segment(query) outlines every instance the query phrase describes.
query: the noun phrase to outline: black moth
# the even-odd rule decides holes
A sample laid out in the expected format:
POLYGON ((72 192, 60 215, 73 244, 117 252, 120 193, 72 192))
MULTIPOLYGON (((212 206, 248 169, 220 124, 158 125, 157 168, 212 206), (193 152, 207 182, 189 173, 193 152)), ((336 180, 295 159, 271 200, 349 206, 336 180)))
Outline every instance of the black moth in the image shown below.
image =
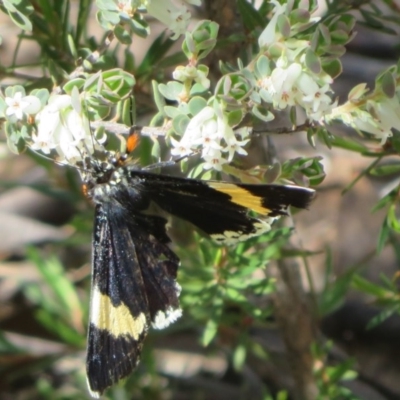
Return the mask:
POLYGON ((166 218, 144 212, 152 201, 167 212, 190 222, 220 243, 235 243, 269 230, 271 218, 286 214, 287 207, 307 208, 314 196, 314 191, 303 187, 262 184, 237 184, 222 182, 194 180, 155 174, 126 163, 123 159, 113 159, 109 162, 101 163, 92 158, 87 164, 83 176, 85 191, 95 204, 95 212, 93 242, 92 285, 86 368, 89 388, 92 397, 99 397, 103 391, 131 373, 138 363, 143 343, 149 327, 161 329, 173 322, 181 315, 178 298, 181 289, 176 281, 179 259, 168 246, 170 240, 166 232, 166 218), (250 209, 263 217, 259 219, 248 215, 250 209))

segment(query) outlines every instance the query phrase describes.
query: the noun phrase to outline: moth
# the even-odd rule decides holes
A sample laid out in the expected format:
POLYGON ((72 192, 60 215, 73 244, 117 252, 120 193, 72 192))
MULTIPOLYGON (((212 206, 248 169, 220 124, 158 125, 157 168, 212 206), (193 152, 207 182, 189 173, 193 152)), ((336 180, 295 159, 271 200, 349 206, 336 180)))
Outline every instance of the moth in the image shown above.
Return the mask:
MULTIPOLYGON (((86 368, 89 389, 92 397, 98 397, 109 387, 132 372, 138 364, 143 344, 149 328, 163 329, 178 319, 182 313, 179 304, 180 287, 176 281, 179 259, 169 247, 170 240, 165 229, 167 221, 163 216, 149 214, 147 210, 152 203, 168 213, 188 221, 221 244, 232 244, 269 231, 273 218, 287 214, 288 207, 307 208, 314 197, 314 190, 290 185, 233 183, 214 181, 205 181, 157 174, 128 162, 127 157, 111 155, 106 161, 99 161, 93 155, 87 159, 82 177, 85 192, 95 205, 92 266, 92 280, 86 368), (256 213, 259 217, 250 216, 250 211, 256 213)), ((135 139, 128 139, 128 148, 136 147, 135 139)))

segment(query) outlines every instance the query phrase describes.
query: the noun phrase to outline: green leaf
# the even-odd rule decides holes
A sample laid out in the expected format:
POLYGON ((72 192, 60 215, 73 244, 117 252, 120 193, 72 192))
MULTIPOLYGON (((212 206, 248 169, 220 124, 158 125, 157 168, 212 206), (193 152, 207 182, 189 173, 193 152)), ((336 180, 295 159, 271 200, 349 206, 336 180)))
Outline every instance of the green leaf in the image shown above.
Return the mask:
POLYGON ((266 24, 266 20, 263 16, 249 1, 243 0, 238 0, 237 3, 238 11, 243 21, 243 23, 247 30, 252 31, 257 27, 264 28, 266 24))
POLYGON ((183 136, 184 133, 188 124, 189 124, 190 120, 186 115, 182 114, 180 114, 175 118, 173 119, 172 124, 173 128, 178 135, 183 136))
POLYGON ((188 59, 194 59, 199 60, 205 57, 212 51, 215 46, 219 27, 217 23, 210 21, 206 20, 202 20, 197 23, 190 33, 186 31, 185 39, 182 44, 182 49, 188 59))
POLYGON ((333 282, 328 284, 321 293, 318 304, 319 304, 319 313, 322 317, 334 311, 340 307, 344 302, 348 291, 352 282, 352 277, 356 271, 352 270, 336 278, 333 282))
POLYGON ((235 348, 235 349, 233 353, 233 366, 236 372, 237 371, 241 371, 245 363, 247 352, 246 346, 242 343, 235 348))
POLYGON ((239 110, 235 110, 228 113, 228 122, 229 126, 234 127, 236 127, 242 121, 244 117, 243 112, 242 110, 238 109, 239 110))
POLYGON ((310 47, 306 52, 306 56, 305 61, 307 66, 312 72, 316 74, 320 74, 322 68, 320 59, 311 49, 310 47))
POLYGON ((291 27, 289 19, 286 15, 282 14, 281 13, 278 17, 277 24, 278 30, 283 37, 285 38, 289 38, 290 36, 291 31, 291 27))
POLYGON ((160 143, 159 144, 158 140, 154 140, 153 143, 152 149, 151 151, 151 155, 154 159, 158 161, 160 160, 160 156, 161 152, 160 143))
MULTIPOLYGON (((296 8, 292 10, 291 9, 289 17, 290 19, 290 24, 293 25, 299 23, 303 24, 309 22, 310 18, 310 12, 307 10, 303 8, 296 8)), ((323 28, 323 24, 318 24, 318 27, 321 31, 321 25, 323 28)))
POLYGON ((35 314, 36 319, 50 332, 54 333, 56 336, 61 338, 65 343, 76 346, 81 346, 84 341, 82 333, 75 330, 69 323, 64 321, 58 317, 60 313, 54 314, 50 313, 46 310, 40 308, 35 314))
POLYGON ((120 115, 121 113, 121 119, 122 123, 128 126, 132 126, 136 125, 136 103, 135 98, 134 96, 130 96, 130 97, 122 101, 122 105, 120 115))
POLYGON ((247 298, 238 290, 237 290, 232 287, 228 287, 225 292, 226 298, 234 302, 236 302, 241 303, 239 302, 245 303, 247 302, 247 298))
POLYGON ((132 19, 129 19, 128 21, 134 34, 135 34, 142 38, 147 38, 150 32, 150 29, 148 24, 146 20, 139 13, 135 13, 132 19))
POLYGON ((381 88, 384 93, 388 98, 392 98, 395 96, 396 90, 396 82, 395 78, 391 72, 390 71, 386 71, 383 75, 380 80, 381 88))
POLYGON ((330 61, 323 60, 322 63, 322 68, 324 72, 325 72, 333 79, 337 78, 342 73, 343 69, 342 62, 338 59, 328 60, 330 61))
POLYGON ((164 113, 168 118, 172 119, 176 118, 181 115, 185 115, 176 107, 172 106, 165 106, 164 109, 164 113))
POLYGON ((400 171, 400 163, 394 162, 389 164, 383 165, 379 165, 375 167, 370 170, 370 174, 374 176, 379 176, 392 175, 397 175, 400 171))
POLYGON ((396 204, 391 204, 388 211, 387 218, 388 226, 393 230, 398 233, 400 232, 400 223, 397 217, 396 212, 396 204))
POLYGON ((76 78, 66 83, 63 87, 63 90, 70 95, 74 87, 77 87, 79 90, 82 89, 85 83, 85 79, 81 78, 76 78))
POLYGON ((143 59, 136 72, 136 76, 143 76, 152 72, 154 72, 154 69, 159 62, 163 59, 166 53, 170 50, 172 46, 175 42, 167 37, 163 31, 155 40, 154 40, 148 49, 143 59))
POLYGON ((76 47, 74 41, 73 37, 71 35, 67 35, 68 45, 71 54, 76 60, 78 57, 78 55, 76 47))
POLYGON ((118 8, 116 3, 112 0, 96 0, 96 5, 99 9, 109 11, 118 11, 118 8))
POLYGON ((352 281, 352 286, 356 289, 367 294, 374 296, 378 298, 383 298, 387 295, 388 291, 380 286, 373 283, 367 280, 359 275, 354 275, 352 281))
MULTIPOLYGON (((71 282, 66 277, 62 267, 58 260, 52 258, 44 260, 40 257, 38 251, 32 248, 28 249, 28 256, 35 264, 38 270, 46 283, 52 290, 57 300, 57 307, 63 310, 64 315, 68 316, 68 320, 72 322, 74 326, 81 326, 82 322, 82 306, 80 302, 75 289, 71 282)), ((53 305, 50 310, 54 310, 53 305)))
POLYGON ((18 2, 7 0, 3 0, 2 3, 12 21, 20 28, 25 31, 32 32, 32 24, 30 20, 29 16, 34 10, 32 5, 28 1, 24 0, 18 2))
POLYGON ((171 81, 166 84, 160 84, 158 85, 158 89, 163 96, 169 100, 177 101, 175 100, 177 100, 184 89, 184 87, 182 83, 173 81, 171 81))
MULTIPOLYGON (((76 25, 76 31, 74 39, 75 43, 80 43, 81 36, 83 36, 83 34, 87 26, 90 15, 91 3, 93 2, 90 0, 81 0, 79 3, 79 10, 76 25)), ((68 27, 68 24, 65 25, 68 27)))
POLYGON ((165 100, 159 89, 159 87, 158 83, 154 80, 151 81, 152 85, 153 95, 158 111, 164 115, 165 115, 164 108, 166 104, 165 100))
POLYGON ((96 16, 97 20, 102 27, 106 30, 113 30, 114 26, 118 24, 120 20, 118 12, 102 11, 97 11, 96 16))
MULTIPOLYGON (((124 65, 123 69, 126 71, 132 71, 136 70, 135 63, 135 59, 134 54, 129 50, 131 49, 127 47, 125 50, 124 54, 125 56, 124 65)), ((138 75, 136 72, 136 79, 138 75)))
POLYGON ((196 115, 207 106, 207 101, 203 98, 199 96, 195 96, 191 98, 188 105, 191 115, 194 116, 196 115))
POLYGON ((361 153, 361 154, 368 150, 368 148, 358 141, 350 138, 348 137, 332 136, 330 141, 333 146, 355 152, 361 153))
POLYGON ((273 120, 275 118, 273 114, 268 110, 263 107, 259 107, 258 105, 254 105, 252 109, 252 112, 254 116, 264 122, 269 122, 273 120))
POLYGON ((255 71, 256 75, 260 78, 270 75, 271 71, 270 63, 271 61, 264 55, 260 55, 257 59, 255 67, 255 71))
POLYGON ((396 305, 390 307, 383 310, 371 319, 368 323, 366 328, 368 330, 372 329, 381 324, 386 320, 392 316, 400 311, 400 304, 394 304, 396 305))
POLYGON ((201 342, 204 347, 209 345, 216 335, 218 331, 218 322, 213 319, 209 319, 207 322, 206 326, 203 333, 201 342))
POLYGON ((133 75, 119 68, 113 68, 115 69, 108 70, 101 73, 102 79, 103 84, 101 90, 101 95, 110 101, 114 103, 126 98, 126 96, 130 95, 135 84, 135 79, 133 75))
POLYGON ((130 32, 125 29, 122 25, 116 25, 114 29, 114 32, 115 36, 119 42, 123 44, 128 45, 132 43, 132 38, 130 32))
POLYGON ((385 246, 390 234, 390 229, 388 223, 387 218, 385 218, 380 229, 378 237, 377 248, 376 250, 377 254, 380 254, 385 246))

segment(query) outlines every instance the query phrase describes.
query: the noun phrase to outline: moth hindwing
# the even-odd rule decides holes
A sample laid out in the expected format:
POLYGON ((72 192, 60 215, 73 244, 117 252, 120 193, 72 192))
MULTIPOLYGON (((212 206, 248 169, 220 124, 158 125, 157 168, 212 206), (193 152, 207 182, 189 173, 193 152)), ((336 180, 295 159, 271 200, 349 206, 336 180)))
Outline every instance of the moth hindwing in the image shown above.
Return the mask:
POLYGON ((294 186, 237 184, 222 182, 196 180, 160 175, 119 164, 113 168, 94 176, 89 176, 88 193, 96 204, 93 240, 92 288, 88 337, 87 368, 88 383, 92 395, 97 398, 103 391, 131 373, 138 364, 143 343, 150 326, 157 329, 165 328, 181 316, 178 299, 180 288, 176 281, 179 259, 168 246, 169 240, 166 231, 166 218, 145 212, 153 201, 165 211, 188 221, 209 235, 219 243, 231 244, 268 231, 274 218, 286 214, 288 207, 307 208, 314 195, 314 190, 294 186), (258 214, 260 218, 249 216, 250 209, 258 214))

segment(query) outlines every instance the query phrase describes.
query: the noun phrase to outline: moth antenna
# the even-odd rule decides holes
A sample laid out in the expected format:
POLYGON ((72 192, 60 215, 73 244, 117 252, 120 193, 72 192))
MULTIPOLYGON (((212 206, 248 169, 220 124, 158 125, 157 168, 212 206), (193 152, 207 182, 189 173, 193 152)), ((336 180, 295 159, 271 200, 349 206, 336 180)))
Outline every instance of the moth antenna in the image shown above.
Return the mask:
MULTIPOLYGON (((36 150, 31 149, 33 148, 28 148, 28 150, 34 153, 38 156, 42 158, 52 162, 56 164, 57 165, 66 167, 65 166, 67 165, 59 161, 58 160, 48 156, 36 150)), ((84 171, 79 166, 71 164, 68 163, 68 166, 74 168, 80 172, 84 171)))

